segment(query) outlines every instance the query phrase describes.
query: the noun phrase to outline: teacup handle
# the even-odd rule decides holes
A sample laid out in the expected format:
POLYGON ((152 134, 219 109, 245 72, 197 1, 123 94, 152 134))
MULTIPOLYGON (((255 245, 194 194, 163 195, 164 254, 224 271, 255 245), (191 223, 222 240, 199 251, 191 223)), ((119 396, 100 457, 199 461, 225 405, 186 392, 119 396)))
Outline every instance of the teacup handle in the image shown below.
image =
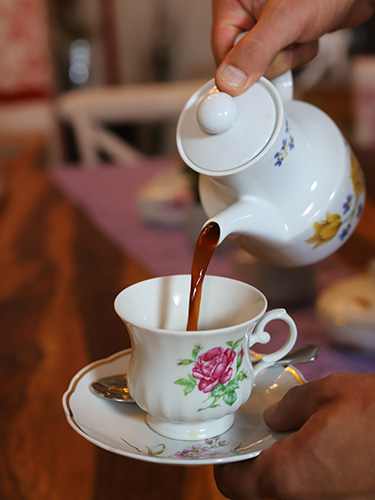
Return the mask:
POLYGON ((276 309, 266 312, 256 326, 250 337, 250 347, 256 343, 266 344, 270 341, 271 337, 269 333, 265 331, 266 325, 272 320, 279 319, 287 323, 289 328, 288 337, 283 346, 274 352, 262 356, 261 361, 256 364, 254 368, 254 375, 255 377, 264 369, 273 365, 290 351, 293 347, 297 338, 297 328, 294 321, 285 310, 286 309, 281 309, 276 309))

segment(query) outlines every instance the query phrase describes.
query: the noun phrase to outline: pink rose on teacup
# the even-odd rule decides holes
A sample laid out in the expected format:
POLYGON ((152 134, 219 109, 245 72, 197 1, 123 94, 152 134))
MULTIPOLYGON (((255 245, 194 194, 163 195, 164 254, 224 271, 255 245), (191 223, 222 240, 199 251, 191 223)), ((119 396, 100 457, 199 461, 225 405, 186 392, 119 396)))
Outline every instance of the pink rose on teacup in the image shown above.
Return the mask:
POLYGON ((195 378, 199 380, 198 388, 205 393, 211 392, 219 382, 223 384, 227 382, 231 379, 233 371, 232 364, 236 356, 236 352, 230 348, 224 349, 221 347, 215 347, 203 354, 199 355, 192 369, 192 373, 195 378))

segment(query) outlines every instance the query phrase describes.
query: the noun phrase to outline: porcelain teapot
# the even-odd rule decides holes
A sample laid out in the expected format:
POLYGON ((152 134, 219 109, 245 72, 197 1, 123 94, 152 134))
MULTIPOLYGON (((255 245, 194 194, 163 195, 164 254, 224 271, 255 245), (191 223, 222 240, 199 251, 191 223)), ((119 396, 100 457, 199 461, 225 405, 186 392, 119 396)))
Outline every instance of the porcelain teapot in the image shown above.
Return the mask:
POLYGON ((241 95, 234 97, 219 91, 212 80, 203 85, 188 101, 182 111, 177 126, 177 147, 184 162, 199 174, 199 193, 203 208, 209 218, 206 224, 216 222, 220 228, 219 244, 230 234, 239 244, 261 261, 278 266, 301 266, 311 264, 324 258, 336 251, 349 237, 357 224, 364 206, 365 196, 364 178, 358 162, 345 139, 331 118, 315 106, 293 99, 293 81, 291 71, 272 81, 262 78, 241 95))

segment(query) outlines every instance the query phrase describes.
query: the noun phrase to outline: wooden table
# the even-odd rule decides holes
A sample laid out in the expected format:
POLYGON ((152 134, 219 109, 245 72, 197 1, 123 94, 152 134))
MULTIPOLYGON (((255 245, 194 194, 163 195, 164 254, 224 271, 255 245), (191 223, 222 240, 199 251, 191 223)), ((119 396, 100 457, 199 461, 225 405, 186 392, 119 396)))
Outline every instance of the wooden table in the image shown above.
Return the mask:
POLYGON ((116 248, 101 235, 71 201, 61 194, 53 184, 48 173, 37 167, 42 144, 39 137, 28 137, 21 141, 0 140, 0 163, 0 172, 6 175, 7 196, 0 213, 0 373, 1 379, 0 440, 1 444, 0 471, 0 498, 6 500, 83 500, 94 499, 211 500, 223 498, 215 488, 211 467, 184 467, 154 464, 130 459, 107 452, 89 443, 73 431, 67 423, 62 409, 61 398, 73 375, 85 365, 130 345, 124 327, 113 311, 113 298, 125 286, 148 277, 148 273, 135 261, 116 248))

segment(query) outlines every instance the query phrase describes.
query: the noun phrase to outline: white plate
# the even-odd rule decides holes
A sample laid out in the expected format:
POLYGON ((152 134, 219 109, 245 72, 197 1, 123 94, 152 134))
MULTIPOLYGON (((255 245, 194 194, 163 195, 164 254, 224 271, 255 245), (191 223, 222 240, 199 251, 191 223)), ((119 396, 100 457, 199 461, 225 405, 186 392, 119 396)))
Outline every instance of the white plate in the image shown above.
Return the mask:
POLYGON ((237 411, 235 422, 231 429, 220 436, 202 441, 187 441, 168 439, 156 433, 148 427, 145 418, 145 413, 135 404, 113 402, 96 396, 89 389, 91 382, 98 378, 119 373, 126 373, 130 357, 130 349, 115 354, 110 357, 90 364, 75 375, 63 397, 63 405, 67 420, 74 430, 89 441, 106 450, 129 457, 146 461, 177 465, 202 465, 232 462, 253 458, 269 447, 277 440, 286 437, 286 433, 273 433, 263 422, 262 413, 267 406, 282 397, 289 388, 305 382, 301 374, 292 366, 285 368, 278 366, 271 367, 258 375, 249 401, 237 411))
POLYGON ((336 283, 324 290, 318 297, 316 304, 317 316, 325 331, 335 342, 352 347, 374 351, 375 349, 375 282, 374 277, 368 274, 354 276, 336 283))

